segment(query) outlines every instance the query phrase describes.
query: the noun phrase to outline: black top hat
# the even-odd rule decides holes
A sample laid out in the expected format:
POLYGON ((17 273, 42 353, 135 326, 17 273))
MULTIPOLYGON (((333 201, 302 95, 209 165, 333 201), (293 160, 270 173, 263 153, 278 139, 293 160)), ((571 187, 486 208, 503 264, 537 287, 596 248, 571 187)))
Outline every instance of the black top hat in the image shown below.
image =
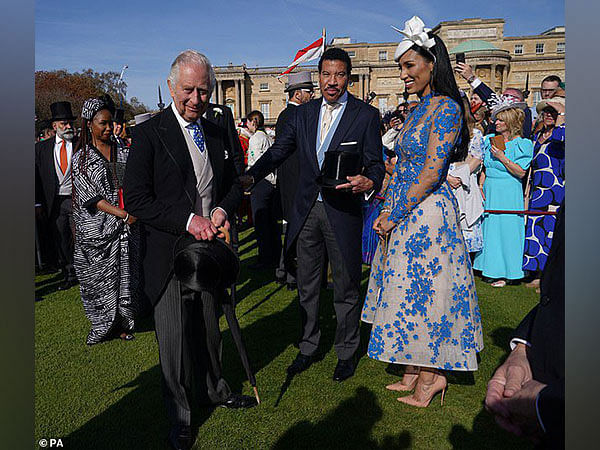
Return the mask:
POLYGON ((334 188, 337 186, 348 182, 346 176, 354 176, 359 174, 361 169, 360 164, 361 160, 360 155, 357 150, 357 143, 346 146, 345 150, 329 151, 325 152, 323 166, 322 164, 321 174, 318 181, 322 188, 334 188))
POLYGON ((229 287, 236 281, 240 270, 240 262, 238 257, 228 244, 218 238, 209 241, 197 240, 187 232, 176 241, 174 249, 174 274, 183 285, 196 292, 208 290, 212 291, 229 287))
POLYGON ((53 121, 65 120, 69 121, 77 119, 72 113, 71 106, 70 102, 64 101, 62 102, 55 102, 50 105, 51 115, 52 116, 50 120, 53 121))
POLYGON ((116 108, 114 114, 113 121, 117 123, 121 124, 125 122, 124 116, 125 112, 125 110, 121 108, 116 108))

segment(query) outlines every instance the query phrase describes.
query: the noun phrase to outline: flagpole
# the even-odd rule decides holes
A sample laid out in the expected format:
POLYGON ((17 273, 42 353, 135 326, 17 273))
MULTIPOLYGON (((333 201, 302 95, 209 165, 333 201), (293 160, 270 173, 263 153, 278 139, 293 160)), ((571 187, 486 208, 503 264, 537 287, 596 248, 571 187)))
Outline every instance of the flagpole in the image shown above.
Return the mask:
POLYGON ((326 44, 326 30, 324 26, 322 30, 323 45, 323 49, 325 50, 326 44))

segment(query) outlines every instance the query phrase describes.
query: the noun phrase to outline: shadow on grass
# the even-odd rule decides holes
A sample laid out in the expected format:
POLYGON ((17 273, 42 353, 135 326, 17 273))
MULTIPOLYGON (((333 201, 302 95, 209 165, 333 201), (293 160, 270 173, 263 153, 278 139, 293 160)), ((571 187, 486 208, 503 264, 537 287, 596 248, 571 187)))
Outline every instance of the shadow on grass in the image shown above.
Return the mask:
POLYGON ((365 387, 358 387, 354 396, 341 402, 335 409, 317 423, 313 424, 308 421, 302 421, 289 428, 285 433, 271 448, 277 450, 305 448, 309 449, 324 448, 371 449, 407 449, 411 447, 411 436, 408 431, 404 431, 397 436, 386 436, 381 443, 371 438, 373 426, 383 417, 383 412, 377 401, 375 394, 365 387))
POLYGON ((448 439, 453 449, 459 449, 476 450, 483 449, 490 450, 521 449, 532 449, 535 447, 524 439, 512 435, 506 432, 496 425, 492 416, 483 407, 474 419, 472 432, 468 430, 462 425, 454 425, 451 430, 448 439))

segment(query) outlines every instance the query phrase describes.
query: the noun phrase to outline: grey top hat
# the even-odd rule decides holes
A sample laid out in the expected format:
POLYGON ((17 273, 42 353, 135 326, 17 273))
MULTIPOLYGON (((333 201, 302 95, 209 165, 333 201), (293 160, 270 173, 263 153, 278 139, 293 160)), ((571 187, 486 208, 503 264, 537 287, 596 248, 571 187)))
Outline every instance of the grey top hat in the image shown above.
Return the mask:
POLYGON ((284 92, 288 92, 293 90, 305 88, 306 89, 312 89, 314 88, 310 72, 306 71, 292 73, 288 75, 288 82, 284 92))

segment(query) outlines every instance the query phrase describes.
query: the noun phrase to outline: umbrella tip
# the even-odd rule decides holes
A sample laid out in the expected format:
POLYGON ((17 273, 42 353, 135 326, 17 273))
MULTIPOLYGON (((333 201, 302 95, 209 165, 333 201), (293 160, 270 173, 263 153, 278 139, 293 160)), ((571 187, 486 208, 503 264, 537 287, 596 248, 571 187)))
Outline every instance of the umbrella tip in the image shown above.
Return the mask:
POLYGON ((261 402, 258 392, 257 387, 255 386, 253 386, 253 389, 255 396, 256 399, 258 404, 262 403, 261 402))

